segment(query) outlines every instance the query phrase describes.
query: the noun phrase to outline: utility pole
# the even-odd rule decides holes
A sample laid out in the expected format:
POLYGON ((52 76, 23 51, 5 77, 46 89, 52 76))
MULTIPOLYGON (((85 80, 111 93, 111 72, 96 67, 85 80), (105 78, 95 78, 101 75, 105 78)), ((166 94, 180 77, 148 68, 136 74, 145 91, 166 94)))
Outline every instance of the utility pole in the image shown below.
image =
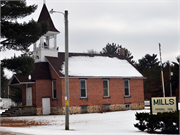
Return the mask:
POLYGON ((170 97, 172 97, 172 90, 171 77, 172 73, 171 75, 171 66, 169 61, 169 75, 170 87, 170 97))
POLYGON ((165 92, 164 83, 163 70, 162 64, 161 51, 161 44, 159 42, 159 51, 160 55, 161 69, 161 73, 162 81, 163 93, 163 97, 165 97, 165 92))
POLYGON ((65 21, 65 93, 67 97, 65 100, 65 130, 69 130, 69 85, 68 70, 68 11, 66 10, 64 15, 65 21))
POLYGON ((54 11, 52 8, 49 12, 52 14, 53 13, 60 13, 64 15, 65 25, 65 130, 69 130, 69 85, 68 70, 68 54, 69 56, 68 51, 68 12, 69 11, 65 10, 65 13, 57 11, 54 11))

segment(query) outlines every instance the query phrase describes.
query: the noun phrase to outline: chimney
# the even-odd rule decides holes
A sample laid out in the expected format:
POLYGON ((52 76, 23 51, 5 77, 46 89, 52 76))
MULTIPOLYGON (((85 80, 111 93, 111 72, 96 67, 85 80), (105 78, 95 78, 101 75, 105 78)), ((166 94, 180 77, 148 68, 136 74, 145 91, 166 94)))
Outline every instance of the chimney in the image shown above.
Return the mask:
POLYGON ((120 48, 120 54, 121 56, 125 56, 125 52, 124 48, 120 48))

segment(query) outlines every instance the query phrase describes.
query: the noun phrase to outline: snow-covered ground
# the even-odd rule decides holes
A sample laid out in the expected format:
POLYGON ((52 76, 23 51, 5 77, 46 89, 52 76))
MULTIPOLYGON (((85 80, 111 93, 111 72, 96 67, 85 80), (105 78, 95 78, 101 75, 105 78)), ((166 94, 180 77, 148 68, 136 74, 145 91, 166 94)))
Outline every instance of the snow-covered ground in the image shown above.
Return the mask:
POLYGON ((69 118, 69 125, 70 129, 69 131, 65 130, 65 116, 63 115, 58 115, 38 116, 18 117, 13 117, 11 118, 18 119, 24 119, 42 121, 48 121, 49 125, 45 126, 27 127, 0 127, 0 131, 9 132, 13 132, 29 134, 34 135, 62 135, 66 134, 87 135, 96 135, 94 134, 101 135, 107 134, 116 135, 120 135, 118 134, 127 135, 135 135, 133 134, 142 135, 147 134, 146 132, 142 132, 135 128, 133 124, 138 123, 135 119, 135 113, 138 112, 149 112, 149 110, 131 110, 127 111, 122 111, 112 112, 100 113, 82 114, 70 115, 69 118))
POLYGON ((5 109, 1 110, 0 108, 0 114, 2 114, 2 112, 5 112, 5 109))
POLYGON ((147 107, 146 109, 142 110, 137 110, 119 111, 115 112, 97 113, 82 114, 70 115, 69 118, 69 125, 70 129, 69 131, 65 130, 65 116, 63 115, 57 115, 37 116, 17 117, 12 117, 10 118, 17 119, 23 119, 39 121, 48 121, 49 125, 45 126, 23 127, 0 127, 0 131, 8 132, 21 133, 33 135, 67 135, 71 134, 76 135, 108 135, 120 135, 118 134, 125 135, 146 135, 149 133, 139 131, 137 128, 135 128, 133 124, 139 122, 135 120, 135 113, 138 112, 150 112, 149 108, 147 107))

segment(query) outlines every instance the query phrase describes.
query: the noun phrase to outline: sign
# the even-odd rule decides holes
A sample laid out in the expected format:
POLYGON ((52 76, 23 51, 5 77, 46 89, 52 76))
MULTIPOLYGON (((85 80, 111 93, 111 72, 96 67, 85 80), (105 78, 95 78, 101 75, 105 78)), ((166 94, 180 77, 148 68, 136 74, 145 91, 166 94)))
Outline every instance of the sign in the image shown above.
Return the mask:
POLYGON ((68 106, 69 104, 68 100, 65 100, 65 105, 68 106))
POLYGON ((151 113, 156 113, 161 112, 159 113, 166 112, 173 112, 178 110, 178 104, 176 98, 177 97, 158 97, 154 98, 151 98, 150 105, 151 103, 151 113))
POLYGON ((65 100, 67 100, 67 96, 65 96, 65 100))

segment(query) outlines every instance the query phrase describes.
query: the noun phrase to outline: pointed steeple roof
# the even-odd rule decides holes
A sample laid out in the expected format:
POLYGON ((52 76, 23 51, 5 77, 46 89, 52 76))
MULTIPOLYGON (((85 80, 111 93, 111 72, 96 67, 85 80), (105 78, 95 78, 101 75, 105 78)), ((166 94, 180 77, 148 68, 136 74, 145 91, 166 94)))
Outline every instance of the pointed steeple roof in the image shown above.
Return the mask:
POLYGON ((59 32, 55 27, 49 13, 45 4, 44 4, 39 17, 38 22, 41 22, 48 21, 49 25, 48 31, 58 32, 59 34, 59 32))

